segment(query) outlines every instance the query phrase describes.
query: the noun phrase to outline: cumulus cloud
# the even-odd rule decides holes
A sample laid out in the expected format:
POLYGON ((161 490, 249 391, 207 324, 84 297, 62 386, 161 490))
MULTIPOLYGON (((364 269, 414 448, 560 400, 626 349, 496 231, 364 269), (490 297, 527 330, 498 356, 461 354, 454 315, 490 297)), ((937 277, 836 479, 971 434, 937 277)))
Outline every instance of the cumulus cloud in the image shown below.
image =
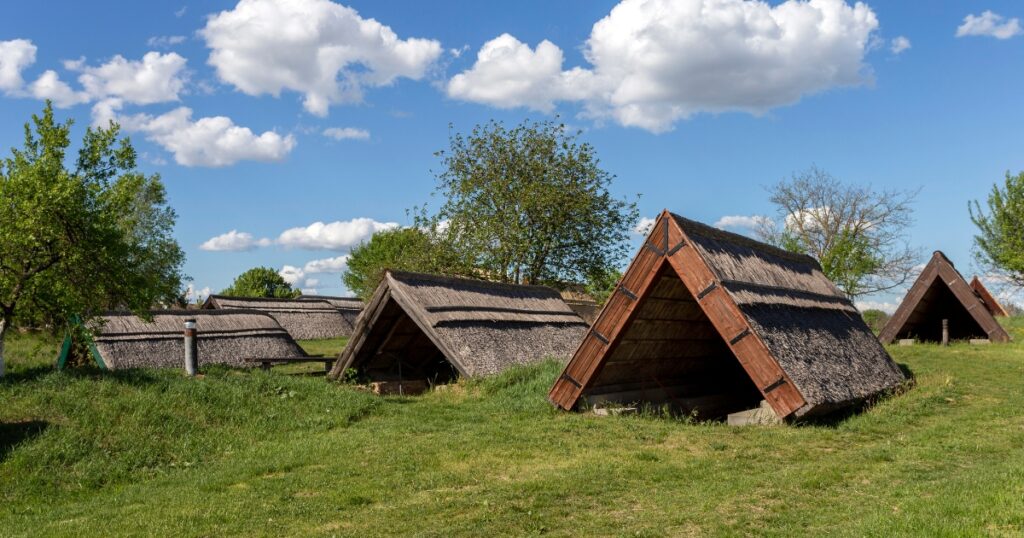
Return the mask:
POLYGON ((315 222, 305 227, 297 227, 286 230, 279 236, 277 243, 287 247, 310 249, 343 250, 350 248, 367 239, 377 232, 398 227, 397 223, 392 222, 382 223, 369 218, 357 218, 347 221, 336 221, 328 223, 320 222, 315 222))
POLYGON ((1010 38, 1024 33, 1018 18, 1008 19, 987 9, 980 15, 968 14, 964 19, 962 24, 957 28, 956 37, 977 36, 987 36, 1002 40, 1010 38))
POLYGON ((305 277, 303 270, 301 268, 289 265, 284 265, 280 271, 279 269, 279 275, 289 284, 294 286, 305 277))
POLYGON ((322 133, 324 136, 338 140, 352 139, 355 140, 365 140, 369 139, 370 135, 369 131, 363 129, 348 127, 341 128, 335 127, 325 129, 322 133))
POLYGON ((199 248, 205 251, 245 251, 252 250, 258 247, 269 246, 272 241, 266 238, 257 239, 252 234, 235 230, 219 235, 208 240, 201 244, 199 248))
POLYGON ((118 54, 107 62, 95 67, 80 65, 75 70, 80 71, 79 81, 89 95, 95 99, 115 97, 134 104, 149 104, 176 101, 187 81, 185 71, 186 59, 176 53, 163 54, 156 52, 148 52, 140 61, 128 60, 118 54))
POLYGON ((361 101, 364 88, 390 85, 399 78, 421 79, 442 53, 441 44, 434 40, 411 38, 401 40, 391 28, 373 19, 363 19, 354 9, 326 0, 242 0, 233 8, 211 16, 199 33, 211 50, 208 62, 216 71, 220 79, 251 95, 269 94, 277 96, 286 89, 304 94, 304 108, 315 115, 325 116, 331 104, 361 101))
POLYGON ((24 69, 35 62, 37 48, 30 40, 22 39, 16 39, 5 41, 0 41, 0 90, 7 92, 14 92, 19 90, 25 85, 21 74, 24 69))
POLYGON ((755 231, 770 221, 768 217, 757 215, 748 216, 736 215, 724 216, 717 220, 713 225, 715 228, 736 230, 755 231))
POLYGON ((126 130, 144 133, 147 139, 156 143, 173 154, 176 162, 180 165, 218 167, 230 165, 243 160, 269 162, 283 160, 297 144, 293 135, 284 136, 272 131, 266 131, 256 136, 249 128, 236 125, 230 118, 222 116, 204 117, 197 120, 192 120, 192 109, 185 107, 180 107, 157 117, 141 114, 117 118, 126 130))
POLYGON ((47 70, 35 81, 28 88, 30 94, 34 97, 41 100, 50 99, 57 108, 64 108, 88 102, 92 99, 87 93, 73 90, 69 85, 59 79, 58 74, 52 70, 47 70))
POLYGON ((657 219, 648 217, 642 217, 634 227, 633 232, 640 235, 645 235, 649 234, 657 219))
POLYGON ((524 107, 547 111, 559 100, 583 102, 586 116, 596 119, 610 118, 620 124, 660 132, 670 129, 675 122, 701 112, 741 111, 757 114, 799 101, 803 96, 838 87, 859 85, 871 79, 864 59, 879 23, 873 11, 863 2, 851 6, 842 0, 788 0, 774 6, 755 0, 624 0, 594 26, 583 50, 590 67, 562 70, 562 50, 548 42, 541 42, 534 51, 506 33, 483 45, 474 66, 450 79, 447 88, 450 97, 502 107, 524 107))
POLYGON ((338 256, 338 257, 314 260, 307 262, 304 267, 305 273, 341 273, 345 271, 349 257, 348 255, 338 256))
POLYGON ((208 286, 198 289, 191 283, 186 287, 185 297, 188 302, 195 303, 204 301, 212 292, 211 288, 208 286))
MULTIPOLYGON (((312 288, 315 293, 315 289, 320 283, 319 279, 311 278, 306 278, 305 281, 304 286, 309 287, 307 288, 312 288)), ((305 290, 302 291, 305 293, 305 290)))
POLYGON ((171 36, 156 36, 150 37, 147 41, 148 46, 156 48, 166 48, 186 42, 186 36, 178 35, 173 35, 171 36))
POLYGON ((903 36, 899 36, 891 40, 890 52, 897 55, 911 48, 911 42, 907 37, 903 36))

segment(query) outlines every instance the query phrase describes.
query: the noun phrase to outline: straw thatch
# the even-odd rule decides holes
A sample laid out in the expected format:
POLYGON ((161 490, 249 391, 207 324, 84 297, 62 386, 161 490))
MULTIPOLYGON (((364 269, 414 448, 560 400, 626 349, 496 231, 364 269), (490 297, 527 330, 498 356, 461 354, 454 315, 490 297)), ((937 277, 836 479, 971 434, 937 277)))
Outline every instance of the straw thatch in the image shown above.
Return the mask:
POLYGON ((1009 317, 1009 314, 997 299, 991 294, 987 288, 981 281, 978 276, 975 275, 970 282, 970 286, 981 299, 991 314, 996 317, 1009 317))
POLYGON ((568 410, 585 398, 589 403, 646 401, 712 417, 756 406, 763 397, 781 417, 799 417, 823 414, 864 401, 899 384, 905 377, 862 320, 857 310, 822 272, 816 260, 665 212, 661 215, 648 238, 550 394, 551 402, 568 410))
POLYGON ((256 310, 271 315, 295 340, 322 339, 349 336, 352 330, 352 323, 339 309, 326 300, 234 297, 218 295, 211 295, 204 304, 204 309, 216 309, 233 310, 237 309, 256 310))
POLYGON ((940 251, 936 251, 893 315, 880 332, 879 339, 884 343, 890 343, 897 339, 915 339, 923 341, 939 342, 942 338, 942 320, 948 320, 949 340, 986 339, 995 342, 1008 342, 1010 338, 1008 334, 993 316, 991 308, 976 291, 966 281, 946 256, 940 251))
POLYGON ((299 296, 298 300, 309 301, 315 301, 319 300, 326 301, 337 309, 343 316, 347 325, 343 336, 350 336, 354 328, 356 320, 365 306, 363 301, 357 298, 310 295, 299 296))
POLYGON ((271 317, 262 312, 239 310, 222 311, 214 310, 169 310, 152 312, 152 322, 148 322, 130 313, 114 312, 103 315, 94 327, 96 333, 93 339, 105 364, 112 369, 139 367, 183 367, 184 361, 183 327, 186 319, 195 319, 197 323, 198 352, 200 364, 218 363, 234 366, 252 366, 242 361, 247 357, 260 358, 301 357, 306 355, 286 331, 271 317))
POLYGON ((338 378, 349 368, 355 368, 374 380, 421 379, 444 381, 457 375, 477 376, 497 373, 513 365, 537 362, 546 358, 568 359, 587 326, 561 299, 556 291, 546 287, 500 284, 469 279, 389 271, 360 316, 354 334, 331 373, 331 377, 338 378))

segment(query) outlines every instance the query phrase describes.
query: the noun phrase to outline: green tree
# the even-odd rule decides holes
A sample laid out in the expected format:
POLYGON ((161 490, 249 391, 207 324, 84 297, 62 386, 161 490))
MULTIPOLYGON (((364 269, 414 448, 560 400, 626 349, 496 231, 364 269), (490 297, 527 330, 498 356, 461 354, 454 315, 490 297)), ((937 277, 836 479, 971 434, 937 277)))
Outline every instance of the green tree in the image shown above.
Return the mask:
POLYGON ((467 136, 457 133, 450 135, 448 151, 437 152, 443 168, 436 176, 438 192, 445 200, 436 215, 428 217, 422 208, 416 218, 417 227, 433 229, 444 223, 448 226, 440 237, 476 270, 476 276, 504 282, 545 284, 582 283, 602 276, 627 256, 629 232, 638 218, 637 204, 613 196, 609 191, 613 176, 601 169, 593 147, 578 140, 579 133, 568 134, 565 126, 548 121, 537 123, 525 122, 510 129, 495 121, 477 127, 467 136))
POLYGON ((1015 176, 1007 172, 1002 189, 998 184, 994 185, 987 199, 987 215, 977 200, 968 203, 971 219, 979 230, 974 239, 974 251, 976 259, 986 270, 1005 276, 1015 286, 1024 286, 1024 171, 1015 176))
POLYGON ((41 115, 35 115, 24 127, 24 148, 11 150, 11 155, 0 162, 0 349, 0 376, 3 371, 3 337, 13 323, 42 323, 56 330, 65 327, 72 314, 89 319, 104 309, 119 308, 141 312, 156 305, 173 303, 182 287, 184 254, 171 236, 176 215, 166 204, 165 192, 158 176, 145 176, 136 170, 136 153, 127 138, 120 138, 118 125, 111 123, 108 128, 87 129, 73 166, 68 166, 67 153, 71 143, 72 120, 58 124, 48 101, 41 115))
POLYGON ((438 232, 426 232, 417 228, 400 228, 378 232, 367 241, 352 249, 342 279, 345 286, 359 297, 365 300, 370 298, 383 277, 384 271, 388 269, 428 273, 465 274, 469 272, 456 253, 448 248, 448 243, 438 240, 438 232))
POLYGON ((876 334, 878 334, 890 318, 889 314, 881 310, 875 309, 869 309, 862 312, 862 317, 871 330, 876 334))
POLYGON ((778 220, 763 218, 757 232, 761 239, 791 251, 804 253, 818 259, 824 273, 850 298, 892 289, 906 283, 913 274, 920 253, 907 244, 907 231, 912 221, 912 204, 918 191, 875 190, 868 186, 844 184, 823 170, 813 167, 769 188, 770 200, 777 208, 778 220))
POLYGON ((302 293, 294 288, 274 269, 267 267, 257 267, 248 270, 236 277, 231 286, 221 291, 221 295, 240 297, 286 298, 293 298, 298 296, 302 293))

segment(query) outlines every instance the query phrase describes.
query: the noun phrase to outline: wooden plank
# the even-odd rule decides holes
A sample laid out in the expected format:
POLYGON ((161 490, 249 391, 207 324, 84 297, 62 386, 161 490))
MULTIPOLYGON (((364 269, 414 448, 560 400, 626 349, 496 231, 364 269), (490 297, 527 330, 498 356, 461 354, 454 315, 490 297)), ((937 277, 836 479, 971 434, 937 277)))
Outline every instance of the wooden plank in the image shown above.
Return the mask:
POLYGON ((958 300, 963 304, 972 317, 993 341, 1005 343, 1010 341, 1008 333, 1002 327, 970 286, 950 263, 940 263, 939 272, 942 277, 958 300))

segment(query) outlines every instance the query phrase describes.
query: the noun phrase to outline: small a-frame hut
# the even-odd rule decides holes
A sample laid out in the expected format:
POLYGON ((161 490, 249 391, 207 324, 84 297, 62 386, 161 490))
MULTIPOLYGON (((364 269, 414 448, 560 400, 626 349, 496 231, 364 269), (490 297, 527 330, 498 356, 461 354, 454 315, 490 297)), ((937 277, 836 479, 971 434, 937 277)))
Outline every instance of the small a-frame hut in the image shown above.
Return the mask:
POLYGON ((801 417, 825 414, 863 401, 900 384, 905 377, 865 324, 856 308, 822 273, 816 260, 665 212, 660 215, 651 232, 568 365, 549 393, 550 402, 566 411, 581 405, 646 403, 709 418, 756 407, 763 398, 780 418, 801 417))
POLYGON ((948 320, 949 340, 986 339, 995 342, 1009 342, 1008 334, 993 316, 990 307, 962 276, 946 256, 940 251, 935 251, 931 259, 908 292, 898 308, 879 334, 880 341, 887 344, 899 339, 916 339, 921 341, 938 342, 942 340, 942 320, 948 320))
POLYGON ((993 296, 979 278, 976 274, 970 283, 971 287, 982 300, 992 315, 996 317, 1009 317, 1009 313, 1005 310, 998 300, 993 296))
POLYGON ((296 340, 336 338, 351 335, 352 325, 337 308, 325 300, 305 300, 281 298, 257 298, 210 295, 204 303, 203 309, 226 310, 254 310, 266 313, 275 319, 296 340))
POLYGON ((184 323, 186 319, 196 319, 197 341, 200 364, 223 364, 240 367, 254 366, 242 360, 247 357, 260 358, 305 357, 305 353, 285 330, 269 315, 256 311, 234 310, 162 310, 151 312, 151 322, 126 312, 113 312, 102 315, 92 341, 106 368, 115 369, 138 367, 184 367, 184 323))
POLYGON ((343 316, 347 325, 345 333, 340 336, 350 336, 355 325, 356 320, 364 307, 364 302, 357 298, 313 295, 304 295, 297 298, 298 300, 307 301, 325 301, 337 309, 343 316))
POLYGON ((548 358, 567 360, 586 330, 586 323, 564 303, 558 292, 548 287, 502 284, 471 279, 393 271, 388 271, 358 319, 354 333, 328 377, 337 379, 350 367, 374 381, 424 380, 433 383, 447 382, 457 376, 473 377, 498 373, 513 365, 533 363, 548 358))

